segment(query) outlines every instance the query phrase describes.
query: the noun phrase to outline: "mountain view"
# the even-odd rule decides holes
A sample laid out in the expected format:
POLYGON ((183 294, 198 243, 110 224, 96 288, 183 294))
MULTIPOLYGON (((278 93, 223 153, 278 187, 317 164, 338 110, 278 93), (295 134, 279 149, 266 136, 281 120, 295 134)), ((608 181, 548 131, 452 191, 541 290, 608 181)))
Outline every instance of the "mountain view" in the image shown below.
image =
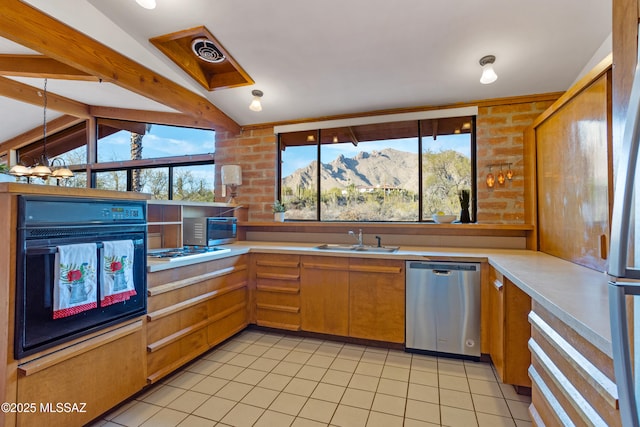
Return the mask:
MULTIPOLYGON (((344 188, 353 185, 357 188, 394 187, 414 191, 418 190, 417 161, 417 154, 387 148, 380 151, 360 152, 353 158, 347 158, 341 155, 328 164, 321 163, 321 189, 344 188)), ((304 168, 299 169, 283 179, 283 187, 296 188, 309 188, 315 182, 317 162, 314 161, 304 168)))
MULTIPOLYGON (((418 221, 418 159, 417 154, 388 148, 379 151, 361 152, 351 158, 340 155, 329 163, 320 163, 321 194, 321 220, 359 221, 418 221)), ((439 211, 455 214, 459 213, 458 190, 470 187, 470 159, 453 150, 436 152, 426 151, 423 155, 423 188, 422 201, 425 218, 439 211)), ((317 198, 315 185, 317 162, 313 161, 305 167, 296 170, 282 180, 283 199, 288 208, 287 219, 314 219, 316 214, 317 198)))

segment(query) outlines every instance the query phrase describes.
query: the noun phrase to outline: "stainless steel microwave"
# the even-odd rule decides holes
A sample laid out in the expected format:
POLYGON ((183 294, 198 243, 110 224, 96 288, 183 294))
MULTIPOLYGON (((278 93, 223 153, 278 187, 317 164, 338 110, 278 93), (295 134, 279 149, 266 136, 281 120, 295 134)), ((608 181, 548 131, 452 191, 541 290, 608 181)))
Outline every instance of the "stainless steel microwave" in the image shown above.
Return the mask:
POLYGON ((198 218, 183 218, 183 244, 186 246, 211 246, 233 242, 237 234, 237 219, 233 217, 202 217, 198 218))

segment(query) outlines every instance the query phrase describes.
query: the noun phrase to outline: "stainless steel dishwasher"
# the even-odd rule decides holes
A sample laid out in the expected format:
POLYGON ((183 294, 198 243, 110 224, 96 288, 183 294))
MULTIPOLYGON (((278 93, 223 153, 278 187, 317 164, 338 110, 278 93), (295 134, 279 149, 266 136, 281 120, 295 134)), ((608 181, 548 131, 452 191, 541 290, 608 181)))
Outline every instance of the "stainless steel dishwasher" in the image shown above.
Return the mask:
POLYGON ((480 358, 480 264, 474 263, 430 262, 406 261, 406 349, 460 355, 473 358, 480 358))

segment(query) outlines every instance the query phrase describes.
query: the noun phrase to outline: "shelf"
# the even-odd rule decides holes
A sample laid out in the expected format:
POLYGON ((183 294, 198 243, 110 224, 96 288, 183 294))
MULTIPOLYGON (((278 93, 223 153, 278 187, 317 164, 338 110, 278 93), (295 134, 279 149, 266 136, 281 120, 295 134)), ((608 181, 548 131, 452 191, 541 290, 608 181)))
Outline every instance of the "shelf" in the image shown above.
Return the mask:
POLYGON ((476 223, 466 224, 405 223, 346 222, 287 221, 283 222, 257 222, 239 221, 238 226, 246 231, 316 233, 342 233, 350 229, 361 229, 366 233, 387 233, 421 235, 456 235, 526 237, 535 230, 532 224, 480 224, 476 223))

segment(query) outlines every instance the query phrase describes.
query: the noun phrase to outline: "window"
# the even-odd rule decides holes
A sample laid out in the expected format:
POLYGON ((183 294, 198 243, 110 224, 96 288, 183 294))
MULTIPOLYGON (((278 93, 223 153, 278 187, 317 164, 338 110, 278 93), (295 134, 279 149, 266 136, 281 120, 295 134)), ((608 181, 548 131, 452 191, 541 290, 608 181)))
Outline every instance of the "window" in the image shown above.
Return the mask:
MULTIPOLYGON (((59 184, 71 187, 88 187, 119 191, 137 191, 151 193, 154 198, 201 201, 213 201, 215 132, 211 130, 101 118, 97 120, 97 162, 91 162, 88 155, 86 122, 76 124, 47 137, 46 149, 49 159, 59 158, 75 173, 73 177, 59 184)), ((43 152, 43 140, 18 149, 18 158, 27 161, 39 158, 43 152)), ((56 179, 48 179, 47 184, 57 185, 56 179)))
POLYGON ((172 157, 180 155, 195 155, 215 152, 215 132, 210 130, 119 120, 105 119, 98 119, 98 127, 97 162, 108 162, 172 157))
MULTIPOLYGON (((312 130, 279 133, 280 163, 280 197, 287 207, 286 218, 292 220, 413 222, 431 221, 431 216, 438 212, 460 214, 459 190, 469 189, 475 202, 475 184, 473 179, 475 167, 475 116, 461 116, 329 127, 312 130)), ((475 219, 475 203, 472 204, 472 215, 475 219)))

